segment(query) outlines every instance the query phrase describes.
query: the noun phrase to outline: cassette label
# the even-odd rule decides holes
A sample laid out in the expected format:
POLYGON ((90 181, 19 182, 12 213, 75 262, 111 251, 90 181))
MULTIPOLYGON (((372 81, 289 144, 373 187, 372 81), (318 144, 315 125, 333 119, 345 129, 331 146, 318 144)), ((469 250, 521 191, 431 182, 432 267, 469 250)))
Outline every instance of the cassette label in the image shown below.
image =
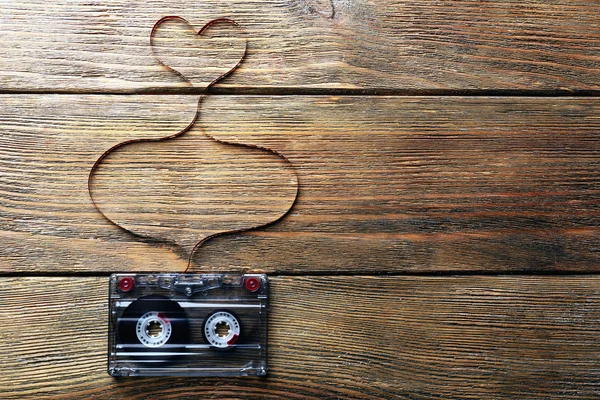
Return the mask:
POLYGON ((109 293, 109 332, 108 373, 113 376, 228 376, 265 375, 267 370, 267 327, 269 292, 269 283, 266 275, 258 274, 233 275, 227 274, 114 274, 110 276, 109 293))

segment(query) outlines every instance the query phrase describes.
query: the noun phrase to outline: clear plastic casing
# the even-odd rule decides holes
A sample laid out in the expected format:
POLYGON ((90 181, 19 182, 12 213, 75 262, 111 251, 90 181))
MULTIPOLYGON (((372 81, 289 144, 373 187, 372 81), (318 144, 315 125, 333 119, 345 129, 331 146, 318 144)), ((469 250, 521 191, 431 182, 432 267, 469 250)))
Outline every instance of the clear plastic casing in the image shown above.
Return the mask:
POLYGON ((267 328, 269 285, 267 275, 257 274, 234 275, 226 274, 113 274, 110 278, 109 292, 108 373, 113 376, 229 376, 265 375, 267 371, 267 328))

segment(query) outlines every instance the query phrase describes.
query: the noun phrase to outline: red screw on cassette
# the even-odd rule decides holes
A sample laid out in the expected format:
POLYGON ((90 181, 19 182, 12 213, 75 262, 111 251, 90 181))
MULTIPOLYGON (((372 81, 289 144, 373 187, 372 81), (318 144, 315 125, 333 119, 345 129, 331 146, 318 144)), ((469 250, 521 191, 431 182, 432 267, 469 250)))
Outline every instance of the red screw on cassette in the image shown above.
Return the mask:
POLYGON ((254 277, 250 277, 245 280, 245 286, 247 290, 251 292, 255 292, 259 290, 260 288, 260 283, 259 279, 254 277))
POLYGON ((133 288, 134 284, 134 279, 130 277, 125 277, 120 279, 119 283, 119 287, 123 292, 127 292, 131 290, 133 288))

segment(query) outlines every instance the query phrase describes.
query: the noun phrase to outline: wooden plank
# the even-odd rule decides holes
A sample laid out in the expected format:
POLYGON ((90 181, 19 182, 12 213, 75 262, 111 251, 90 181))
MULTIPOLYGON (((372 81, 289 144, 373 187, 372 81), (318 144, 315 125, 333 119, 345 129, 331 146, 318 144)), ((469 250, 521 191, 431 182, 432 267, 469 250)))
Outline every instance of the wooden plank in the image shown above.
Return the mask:
POLYGON ((286 398, 433 398, 592 398, 600 396, 600 341, 600 279, 591 276, 527 277, 362 277, 293 277, 273 279, 269 356, 270 370, 267 379, 133 379, 113 380, 106 373, 107 278, 5 278, 0 280, 3 350, 0 354, 0 390, 3 398, 141 398, 151 393, 155 396, 191 397, 202 393, 203 397, 286 398))
MULTIPOLYGON (((600 4, 593 0, 463 1, 362 1, 320 0, 278 1, 266 0, 225 2, 208 0, 193 6, 182 0, 172 1, 132 2, 120 0, 81 3, 34 1, 1 3, 0 90, 127 92, 184 86, 176 76, 160 67, 153 59, 148 43, 148 35, 155 21, 165 15, 182 15, 198 27, 211 19, 226 16, 236 19, 244 26, 250 39, 248 57, 241 69, 220 87, 240 90, 336 89, 419 90, 458 89, 559 90, 598 90, 600 86, 600 4)), ((181 61, 199 73, 216 77, 208 65, 199 61, 204 51, 177 42, 182 52, 181 61)))
POLYGON ((200 121, 186 137, 153 145, 134 145, 108 158, 95 181, 94 193, 104 212, 137 233, 178 243, 178 249, 141 241, 106 222, 92 206, 85 186, 89 169, 100 153, 126 138, 169 135, 186 124, 193 114, 195 96, 3 95, 0 113, 0 210, 1 226, 0 267, 3 272, 132 271, 183 270, 191 244, 210 233, 268 222, 282 214, 292 202, 296 182, 279 157, 241 146, 223 146, 206 139, 205 131, 221 139, 266 146, 287 155, 296 167, 300 181, 300 199, 286 220, 267 229, 213 239, 197 253, 193 263, 196 269, 238 270, 253 269, 286 273, 470 271, 600 271, 600 204, 600 99, 591 98, 564 99, 427 97, 217 96, 207 98, 200 121))

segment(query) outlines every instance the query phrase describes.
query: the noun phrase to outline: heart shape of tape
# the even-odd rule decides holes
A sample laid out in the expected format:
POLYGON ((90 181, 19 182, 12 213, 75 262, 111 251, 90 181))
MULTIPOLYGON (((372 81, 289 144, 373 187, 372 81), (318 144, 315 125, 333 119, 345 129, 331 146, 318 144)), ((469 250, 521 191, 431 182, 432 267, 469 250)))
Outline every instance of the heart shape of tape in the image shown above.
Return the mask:
POLYGON ((229 75, 239 67, 245 57, 247 48, 247 40, 232 35, 232 31, 238 33, 242 32, 241 27, 233 20, 226 18, 218 18, 207 23, 197 32, 188 21, 178 16, 166 16, 156 22, 150 34, 150 43, 153 54, 158 62, 175 73, 187 83, 197 88, 207 88, 229 75), (232 30, 232 26, 237 29, 232 30))

